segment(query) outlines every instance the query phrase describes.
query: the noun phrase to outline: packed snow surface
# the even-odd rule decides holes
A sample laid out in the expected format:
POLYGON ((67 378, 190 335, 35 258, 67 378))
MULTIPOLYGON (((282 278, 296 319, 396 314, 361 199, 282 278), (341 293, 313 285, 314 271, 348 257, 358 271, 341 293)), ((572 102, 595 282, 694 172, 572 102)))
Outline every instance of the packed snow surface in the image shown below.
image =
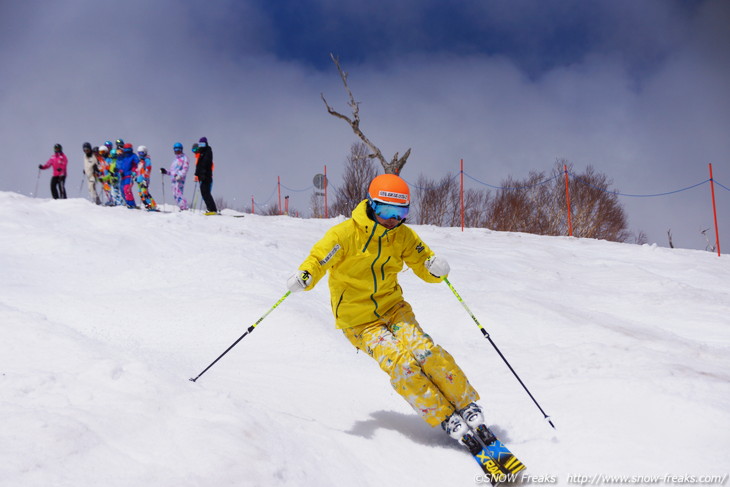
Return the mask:
MULTIPOLYGON (((286 279, 326 230, 339 221, 256 216, 206 216, 193 212, 156 213, 95 206, 82 199, 52 201, 1 192, 0 203, 0 486, 460 486, 487 485, 472 457, 438 428, 430 429, 391 388, 387 377, 366 354, 357 352, 334 326, 325 281, 312 291, 290 295, 197 382, 189 382, 284 296, 286 279)), ((625 482, 670 484, 714 475, 726 480, 730 467, 730 257, 707 252, 470 229, 413 226, 422 238, 452 265, 449 279, 558 428, 554 431, 445 284, 426 284, 406 269, 399 278, 423 328, 454 356, 479 392, 490 426, 527 466, 523 483, 569 485, 579 481, 606 482, 614 476, 627 476, 625 482)))

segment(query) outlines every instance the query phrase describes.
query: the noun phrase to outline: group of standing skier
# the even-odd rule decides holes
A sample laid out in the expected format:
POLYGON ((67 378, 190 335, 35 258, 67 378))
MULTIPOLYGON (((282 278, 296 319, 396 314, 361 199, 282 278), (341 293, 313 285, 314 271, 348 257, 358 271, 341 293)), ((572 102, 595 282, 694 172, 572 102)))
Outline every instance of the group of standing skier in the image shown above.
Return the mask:
MULTIPOLYGON (((126 206, 130 208, 137 208, 133 188, 135 182, 140 202, 148 211, 158 211, 157 205, 149 190, 152 165, 147 146, 139 145, 135 154, 133 145, 118 138, 115 144, 109 141, 95 148, 88 142, 83 143, 83 173, 87 183, 90 199, 97 204, 102 204, 102 195, 106 206, 126 206), (101 191, 97 189, 100 183, 101 191)), ((217 208, 211 193, 213 178, 213 154, 206 137, 202 137, 192 148, 196 160, 195 179, 200 185, 201 196, 207 207, 206 215, 217 214, 217 208)), ((183 196, 185 182, 190 163, 181 143, 177 142, 173 146, 174 157, 169 171, 164 168, 159 169, 163 175, 169 174, 174 198, 180 210, 188 210, 187 200, 183 196)), ((51 192, 54 199, 66 199, 65 181, 67 174, 68 158, 64 153, 61 144, 54 144, 54 153, 45 164, 39 164, 39 171, 52 167, 51 192)))

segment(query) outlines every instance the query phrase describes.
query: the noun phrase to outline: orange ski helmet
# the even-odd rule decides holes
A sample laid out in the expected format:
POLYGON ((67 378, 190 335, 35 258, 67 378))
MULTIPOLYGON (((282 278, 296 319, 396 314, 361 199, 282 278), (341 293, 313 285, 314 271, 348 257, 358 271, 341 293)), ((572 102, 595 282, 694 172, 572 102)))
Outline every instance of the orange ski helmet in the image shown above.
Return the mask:
POLYGON ((382 218, 387 220, 393 218, 400 220, 404 220, 407 216, 409 212, 410 196, 408 185, 403 179, 396 175, 390 174, 382 174, 373 179, 369 187, 368 194, 369 204, 375 214, 382 218))
POLYGON ((369 186, 368 195, 370 200, 381 203, 398 206, 408 206, 410 203, 410 191, 408 185, 403 179, 396 175, 392 174, 382 174, 373 179, 369 186))

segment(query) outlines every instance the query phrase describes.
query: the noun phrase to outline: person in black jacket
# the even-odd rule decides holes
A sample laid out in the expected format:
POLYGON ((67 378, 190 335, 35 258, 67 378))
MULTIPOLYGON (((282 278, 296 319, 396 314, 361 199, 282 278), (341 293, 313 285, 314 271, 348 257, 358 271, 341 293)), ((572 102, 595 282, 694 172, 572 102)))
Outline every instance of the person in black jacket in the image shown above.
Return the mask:
POLYGON ((199 156, 196 167, 195 175, 199 181, 201 195, 206 205, 207 209, 206 215, 212 215, 217 214, 217 210, 216 205, 211 193, 211 189, 213 180, 213 153, 206 137, 201 137, 198 144, 198 150, 199 156))

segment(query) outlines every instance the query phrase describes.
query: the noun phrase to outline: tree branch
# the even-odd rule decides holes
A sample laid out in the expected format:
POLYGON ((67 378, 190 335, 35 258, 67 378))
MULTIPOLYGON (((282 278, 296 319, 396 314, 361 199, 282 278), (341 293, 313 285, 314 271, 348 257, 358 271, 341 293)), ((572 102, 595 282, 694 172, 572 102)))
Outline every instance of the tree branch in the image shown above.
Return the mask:
POLYGON ((330 106, 321 92, 321 97, 327 109, 328 113, 347 122, 353 131, 372 152, 368 157, 373 158, 377 158, 380 162, 384 169, 385 173, 398 174, 406 162, 411 151, 410 147, 403 156, 399 158, 397 152, 389 163, 387 163, 380 149, 367 138, 360 128, 359 103, 355 99, 349 87, 347 80, 348 74, 342 68, 337 57, 330 53, 330 57, 337 68, 341 78, 349 99, 348 104, 352 111, 352 118, 338 112, 330 106))

